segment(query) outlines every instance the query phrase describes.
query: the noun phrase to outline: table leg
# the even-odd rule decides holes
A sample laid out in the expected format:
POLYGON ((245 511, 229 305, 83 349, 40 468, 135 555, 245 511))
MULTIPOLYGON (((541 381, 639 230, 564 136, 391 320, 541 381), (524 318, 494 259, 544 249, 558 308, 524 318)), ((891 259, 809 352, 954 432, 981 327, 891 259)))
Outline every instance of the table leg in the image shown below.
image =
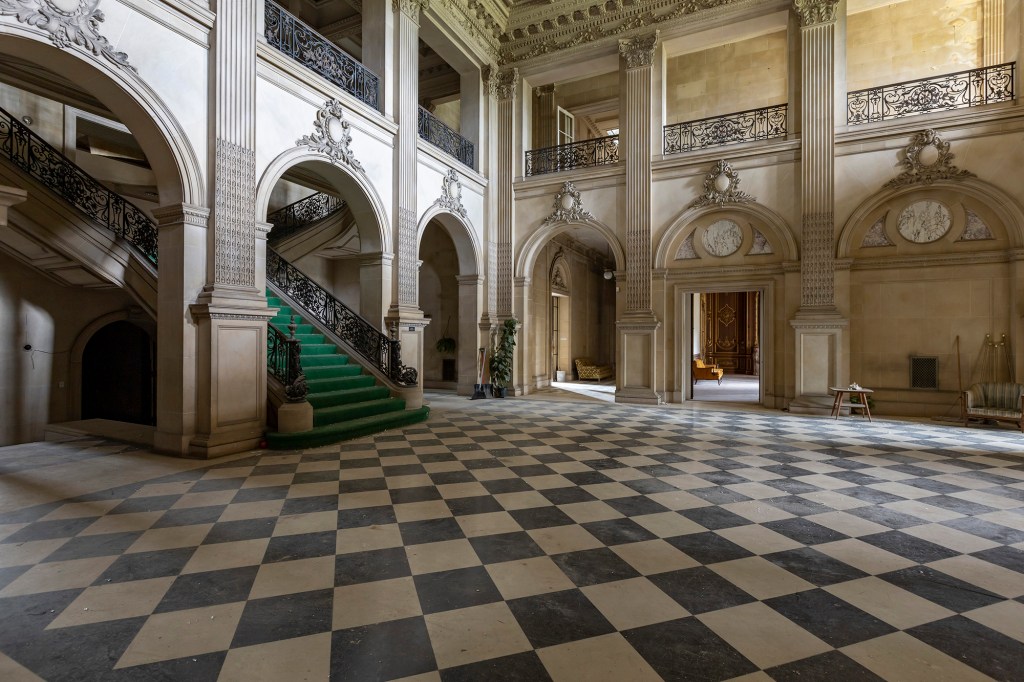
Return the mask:
POLYGON ((837 420, 840 413, 841 409, 842 400, 844 393, 843 391, 836 391, 835 399, 832 410, 832 417, 837 420))
POLYGON ((868 397, 865 393, 860 395, 864 410, 865 413, 870 422, 873 421, 871 416, 870 409, 868 402, 868 397))

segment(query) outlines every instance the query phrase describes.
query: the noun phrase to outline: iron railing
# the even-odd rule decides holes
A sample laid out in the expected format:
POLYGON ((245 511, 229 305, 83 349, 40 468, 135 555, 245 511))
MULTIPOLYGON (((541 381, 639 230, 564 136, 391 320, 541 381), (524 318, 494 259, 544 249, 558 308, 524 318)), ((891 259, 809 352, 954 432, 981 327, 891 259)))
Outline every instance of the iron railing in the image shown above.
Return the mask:
POLYGON ((579 141, 525 152, 525 177, 574 169, 612 164, 619 162, 618 134, 604 137, 579 141))
POLYGON ((345 342, 364 359, 397 384, 407 386, 416 384, 418 379, 417 369, 404 366, 401 360, 401 345, 398 340, 390 338, 342 303, 284 259, 272 249, 267 248, 267 279, 288 295, 310 315, 345 342))
POLYGON ((324 193, 316 193, 305 198, 288 205, 268 215, 268 222, 273 223, 273 228, 269 236, 272 242, 278 242, 290 236, 311 224, 329 217, 344 208, 346 204, 341 198, 324 193))
POLYGON ((666 155, 744 142, 786 137, 787 132, 788 104, 782 104, 773 106, 753 109, 721 116, 711 117, 669 125, 663 128, 663 148, 666 155))
POLYGON ((333 43, 271 0, 265 0, 265 34, 268 44, 319 74, 368 105, 379 110, 379 77, 333 43))
POLYGON ((301 402, 305 400, 308 393, 308 388, 301 364, 301 341, 295 337, 296 326, 293 315, 289 327, 289 334, 286 334, 275 325, 268 323, 267 346, 267 370, 283 384, 287 402, 301 402))
POLYGON ((0 107, 0 153, 16 166, 66 200, 85 216, 101 224, 123 239, 156 266, 158 259, 158 242, 156 226, 143 211, 103 185, 5 110, 0 107))
POLYGON ((849 92, 848 97, 847 124, 853 125, 902 117, 917 114, 963 108, 1010 100, 1014 98, 1015 62, 969 70, 949 74, 849 92))
POLYGON ((419 106, 418 121, 418 133, 420 138, 432 144, 470 168, 475 169, 475 149, 473 144, 424 108, 419 106))

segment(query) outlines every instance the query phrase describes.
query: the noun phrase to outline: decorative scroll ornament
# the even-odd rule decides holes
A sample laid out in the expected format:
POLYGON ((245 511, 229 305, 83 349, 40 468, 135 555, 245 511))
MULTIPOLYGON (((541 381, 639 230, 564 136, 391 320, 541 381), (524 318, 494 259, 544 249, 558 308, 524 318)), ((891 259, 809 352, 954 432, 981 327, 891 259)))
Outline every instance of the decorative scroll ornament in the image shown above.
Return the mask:
POLYGON ((19 21, 46 31, 52 43, 61 49, 76 45, 131 71, 137 74, 137 69, 128 63, 127 54, 115 50, 108 40, 98 32, 99 24, 105 20, 104 13, 96 8, 100 0, 0 0, 0 15, 15 16, 19 21))
POLYGON ((732 169, 731 165, 724 160, 719 160, 705 177, 704 184, 704 194, 690 204, 689 208, 695 208, 714 205, 721 206, 731 203, 749 203, 757 200, 754 197, 739 190, 738 186, 740 182, 738 173, 732 169))
POLYGON ((359 171, 365 170, 349 148, 352 138, 350 132, 351 125, 343 119, 343 109, 339 100, 331 99, 326 101, 324 107, 318 111, 314 125, 315 130, 313 134, 304 136, 297 141, 297 145, 306 145, 313 151, 325 154, 332 159, 335 163, 342 162, 359 171))
POLYGON ((441 196, 433 204, 437 206, 465 218, 467 217, 467 211, 462 203, 462 186, 457 172, 450 168, 448 172, 442 180, 442 185, 441 196))
POLYGON ((510 100, 515 99, 516 92, 519 82, 519 72, 517 68, 502 70, 498 70, 497 67, 489 67, 487 73, 487 83, 490 94, 498 100, 510 100))
POLYGON ((839 0, 794 0, 794 9, 800 17, 802 26, 810 26, 819 24, 828 23, 835 21, 836 15, 836 10, 839 0))
POLYGON ((628 69, 651 66, 659 32, 656 31, 652 34, 629 39, 621 39, 618 43, 619 52, 625 61, 628 69))
POLYGON ((904 151, 904 156, 899 165, 904 169, 902 173, 885 184, 883 188, 892 189, 917 184, 931 184, 938 180, 961 180, 976 175, 971 172, 957 168, 951 162, 955 156, 950 150, 950 144, 943 140, 933 129, 927 129, 915 135, 904 151))
POLYGON ((592 214, 582 208, 581 197, 580 193, 572 182, 566 180, 561 190, 556 195, 554 201, 554 212, 544 220, 544 224, 560 221, 581 221, 595 218, 592 214))

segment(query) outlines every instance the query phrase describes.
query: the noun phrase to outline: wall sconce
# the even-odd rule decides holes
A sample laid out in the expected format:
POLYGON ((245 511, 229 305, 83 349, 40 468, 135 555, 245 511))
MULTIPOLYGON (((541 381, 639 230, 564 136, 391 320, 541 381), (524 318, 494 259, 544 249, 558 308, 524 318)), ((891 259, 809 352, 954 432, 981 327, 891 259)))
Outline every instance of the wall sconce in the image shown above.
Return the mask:
POLYGON ((606 280, 612 280, 614 277, 614 272, 610 269, 606 268, 603 273, 603 278, 606 280))

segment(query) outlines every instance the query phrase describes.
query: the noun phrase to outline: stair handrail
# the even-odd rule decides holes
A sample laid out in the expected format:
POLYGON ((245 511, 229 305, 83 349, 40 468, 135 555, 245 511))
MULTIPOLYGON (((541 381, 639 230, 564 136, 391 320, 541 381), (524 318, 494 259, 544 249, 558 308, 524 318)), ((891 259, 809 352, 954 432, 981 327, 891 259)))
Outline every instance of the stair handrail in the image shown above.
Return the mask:
POLYGON ((350 346, 357 354, 376 368, 392 381, 401 386, 412 386, 418 382, 418 371, 403 364, 401 358, 401 343, 378 330, 367 320, 341 302, 269 247, 266 256, 267 268, 266 277, 298 304, 310 315, 350 346))
POLYGON ((156 267, 158 260, 158 240, 156 225, 141 209, 106 187, 7 111, 0 107, 0 153, 16 166, 68 202, 88 218, 100 223, 127 242, 156 267))
POLYGON ((269 236, 273 242, 279 242, 315 222, 328 218, 345 208, 346 202, 342 199, 322 192, 318 192, 278 209, 267 216, 267 222, 274 224, 269 236))
POLYGON ((306 378, 301 363, 301 341, 296 338, 295 332, 297 327, 293 314, 288 326, 289 334, 285 334, 282 330, 272 323, 268 323, 267 348, 268 371, 283 384, 286 398, 286 402, 304 402, 308 393, 308 388, 306 378))

